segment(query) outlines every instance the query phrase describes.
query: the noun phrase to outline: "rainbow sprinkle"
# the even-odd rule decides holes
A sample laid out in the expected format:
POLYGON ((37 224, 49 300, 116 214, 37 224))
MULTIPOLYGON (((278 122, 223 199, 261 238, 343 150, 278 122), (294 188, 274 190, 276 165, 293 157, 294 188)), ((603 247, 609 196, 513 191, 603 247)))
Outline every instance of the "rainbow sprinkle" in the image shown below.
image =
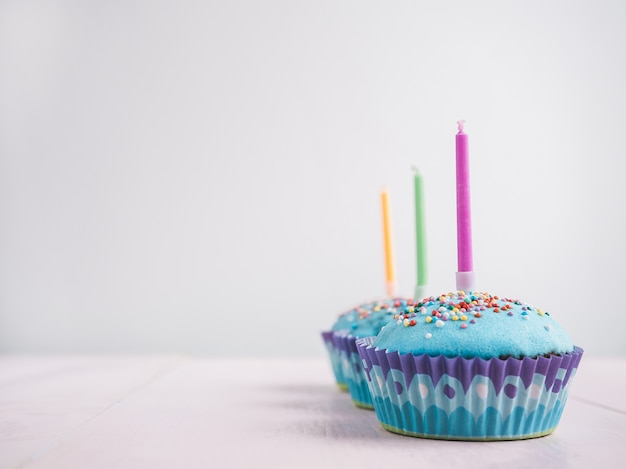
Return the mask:
MULTIPOLYGON (((503 298, 487 293, 459 291, 455 294, 450 292, 436 297, 432 296, 425 298, 418 302, 405 306, 403 312, 396 313, 393 317, 397 323, 406 327, 417 326, 416 311, 421 315, 425 316, 423 321, 428 324, 433 324, 440 329, 449 321, 460 323, 460 329, 467 329, 469 324, 476 324, 476 320, 482 318, 485 312, 504 313, 508 316, 514 316, 513 305, 521 306, 521 317, 526 320, 531 311, 540 316, 550 315, 541 309, 536 309, 515 299, 503 298), (433 307, 430 315, 427 314, 427 308, 433 307)), ((546 326, 546 330, 550 330, 550 326, 546 326)))

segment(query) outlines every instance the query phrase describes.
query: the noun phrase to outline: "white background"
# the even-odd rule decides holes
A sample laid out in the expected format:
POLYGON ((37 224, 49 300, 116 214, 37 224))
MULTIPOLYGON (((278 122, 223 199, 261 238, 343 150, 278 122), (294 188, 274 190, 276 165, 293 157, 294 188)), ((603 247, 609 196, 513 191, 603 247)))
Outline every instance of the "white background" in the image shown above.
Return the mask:
POLYGON ((339 311, 385 294, 379 193, 383 184, 389 188, 400 293, 411 296, 416 278, 411 165, 419 165, 425 178, 431 292, 453 290, 456 259, 454 145, 455 121, 465 118, 471 153, 474 254, 479 289, 520 299, 551 312, 590 355, 626 354, 626 321, 622 297, 626 253, 624 132, 626 128, 626 3, 554 1, 501 2, 337 1, 39 1, 0 1, 0 351, 36 353, 185 352, 210 355, 323 355, 319 331, 329 328, 339 311))

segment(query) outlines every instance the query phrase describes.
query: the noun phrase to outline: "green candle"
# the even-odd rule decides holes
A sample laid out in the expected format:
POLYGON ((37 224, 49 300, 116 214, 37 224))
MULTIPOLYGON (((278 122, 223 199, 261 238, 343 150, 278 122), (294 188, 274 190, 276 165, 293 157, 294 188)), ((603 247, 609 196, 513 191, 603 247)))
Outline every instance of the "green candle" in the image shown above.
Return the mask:
POLYGON ((415 290, 415 300, 423 299, 428 279, 427 268, 426 245, 425 215, 424 208, 423 179, 416 166, 414 169, 415 214, 416 232, 416 250, 417 272, 417 282, 415 290))

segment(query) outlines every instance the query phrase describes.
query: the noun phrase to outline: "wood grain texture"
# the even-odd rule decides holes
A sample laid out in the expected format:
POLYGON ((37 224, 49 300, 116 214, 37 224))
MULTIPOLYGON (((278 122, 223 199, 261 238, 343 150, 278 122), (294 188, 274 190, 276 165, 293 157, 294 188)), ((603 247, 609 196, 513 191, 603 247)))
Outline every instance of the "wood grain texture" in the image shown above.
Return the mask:
POLYGON ((624 386, 626 379, 606 375, 602 370, 626 366, 626 360, 609 363, 598 359, 593 373, 579 373, 559 427, 553 435, 541 439, 513 442, 479 443, 426 440, 395 435, 381 429, 373 412, 354 408, 348 396, 335 388, 328 364, 324 360, 266 359, 196 359, 175 357, 133 358, 82 358, 0 359, 0 410, 1 416, 0 467, 51 468, 149 468, 288 467, 310 468, 335 467, 491 467, 607 467, 626 456, 626 414, 596 391, 603 380, 624 386))
POLYGON ((0 467, 16 467, 26 466, 75 434, 79 434, 87 423, 115 407, 127 396, 144 386, 179 361, 180 357, 145 357, 128 359, 116 357, 0 357, 0 467))

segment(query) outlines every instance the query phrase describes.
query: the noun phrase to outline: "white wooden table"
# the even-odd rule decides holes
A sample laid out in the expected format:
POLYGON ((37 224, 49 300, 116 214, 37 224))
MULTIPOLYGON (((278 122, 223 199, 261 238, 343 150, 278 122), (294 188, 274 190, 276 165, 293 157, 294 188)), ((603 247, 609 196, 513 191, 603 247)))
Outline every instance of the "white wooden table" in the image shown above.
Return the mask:
POLYGON ((203 359, 181 356, 113 357, 24 357, 0 356, 0 468, 228 468, 232 467, 377 468, 427 467, 583 468, 626 467, 626 359, 591 359, 584 356, 559 427, 553 435, 535 440, 484 443, 426 440, 390 434, 380 427, 373 412, 355 408, 347 396, 334 386, 329 365, 324 359, 203 359))

